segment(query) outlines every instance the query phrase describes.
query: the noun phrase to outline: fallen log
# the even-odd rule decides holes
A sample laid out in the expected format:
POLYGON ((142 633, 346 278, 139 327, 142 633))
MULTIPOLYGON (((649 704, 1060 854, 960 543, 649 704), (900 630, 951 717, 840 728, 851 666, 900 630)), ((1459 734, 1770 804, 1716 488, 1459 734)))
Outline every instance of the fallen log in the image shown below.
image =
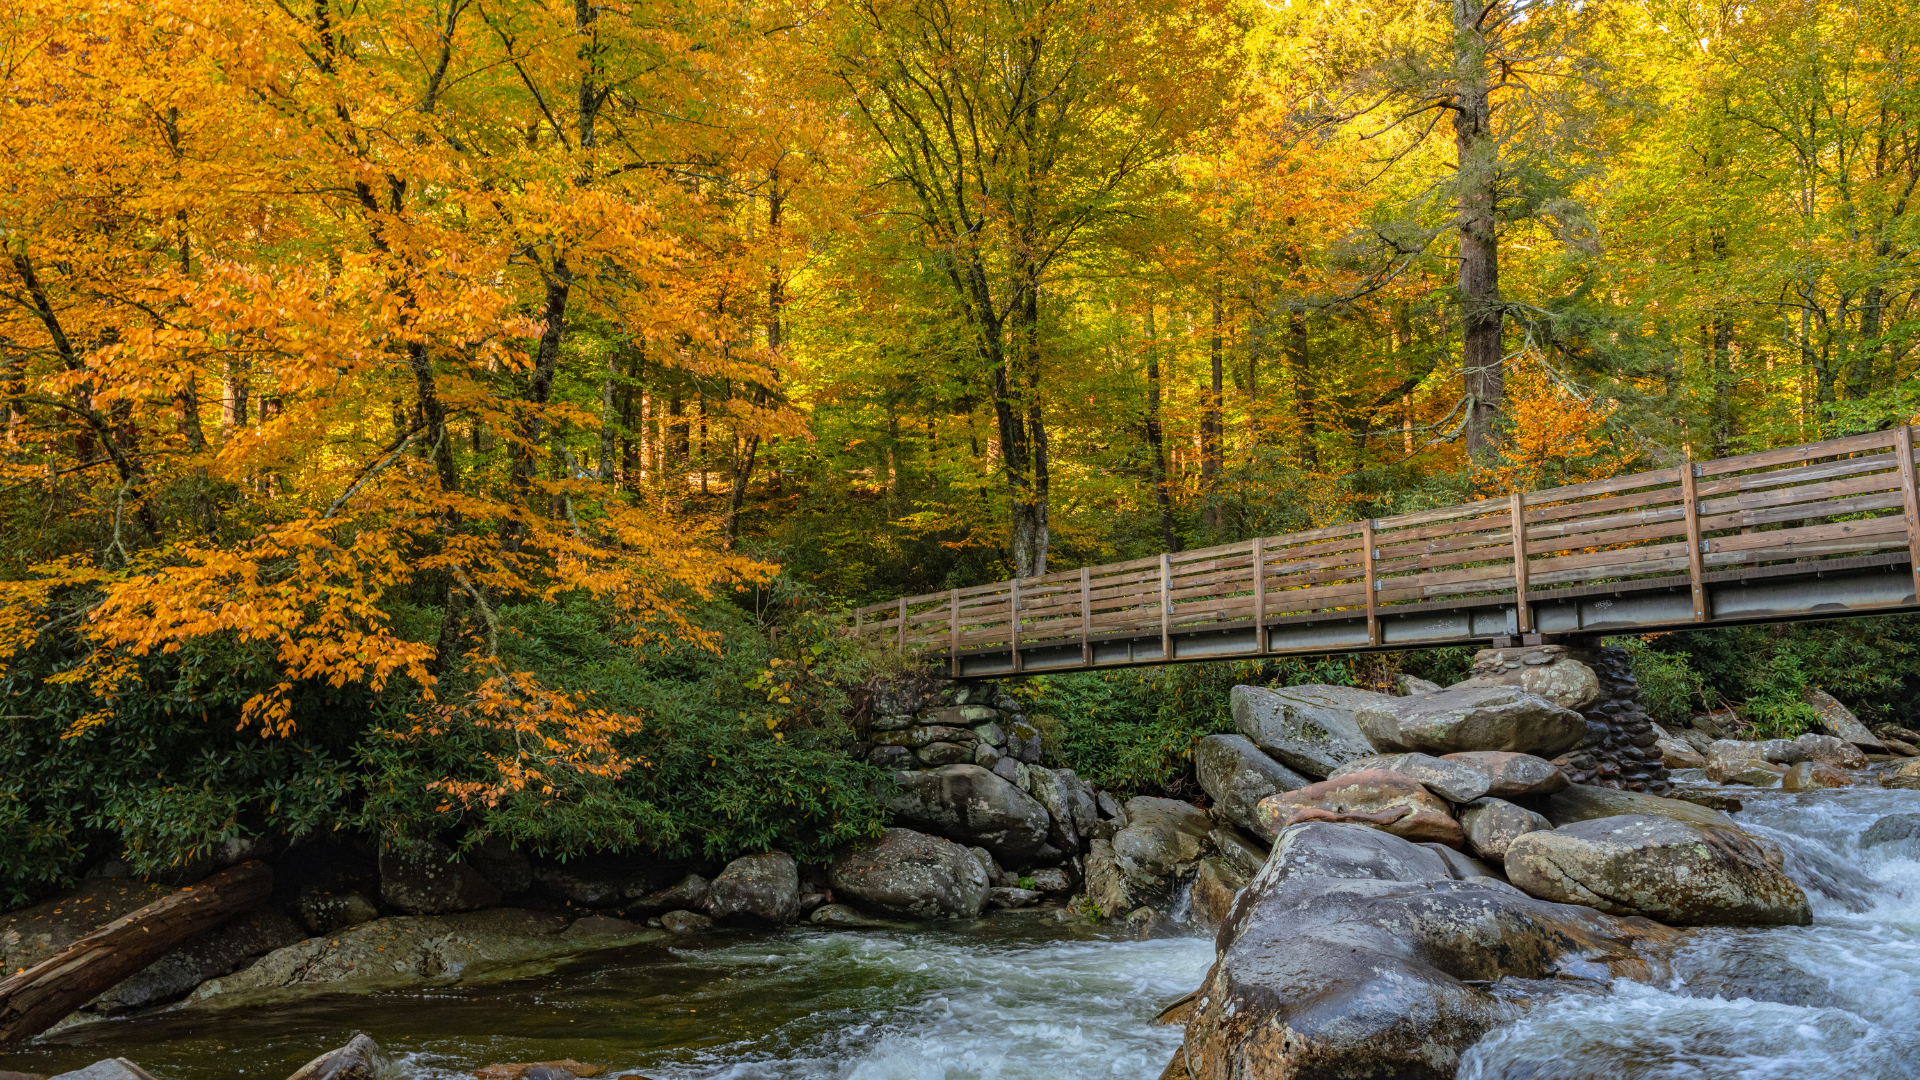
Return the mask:
POLYGON ((249 860, 175 892, 87 934, 29 969, 0 982, 0 1047, 6 1047, 43 1032, 83 1004, 188 941, 263 900, 271 893, 273 876, 267 864, 249 860))

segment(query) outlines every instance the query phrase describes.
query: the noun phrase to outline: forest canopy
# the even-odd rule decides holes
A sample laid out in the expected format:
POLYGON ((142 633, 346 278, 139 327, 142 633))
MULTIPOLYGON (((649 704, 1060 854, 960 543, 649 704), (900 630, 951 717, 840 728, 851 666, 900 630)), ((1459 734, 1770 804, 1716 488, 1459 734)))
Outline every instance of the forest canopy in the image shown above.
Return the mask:
POLYGON ((1920 27, 1898 3, 1398 0, 1392 3, 937 0, 722 4, 699 0, 20 0, 0 13, 0 381, 8 422, 0 464, 0 644, 12 724, 3 788, 19 865, 52 875, 102 828, 149 852, 259 828, 262 815, 357 813, 386 829, 463 814, 542 844, 750 845, 831 820, 827 838, 876 828, 877 809, 816 790, 833 770, 830 671, 870 663, 832 632, 834 608, 1887 427, 1918 415, 1920 27), (736 764, 727 825, 661 809, 701 761, 736 764), (756 774, 791 777, 773 814, 746 795, 756 774))

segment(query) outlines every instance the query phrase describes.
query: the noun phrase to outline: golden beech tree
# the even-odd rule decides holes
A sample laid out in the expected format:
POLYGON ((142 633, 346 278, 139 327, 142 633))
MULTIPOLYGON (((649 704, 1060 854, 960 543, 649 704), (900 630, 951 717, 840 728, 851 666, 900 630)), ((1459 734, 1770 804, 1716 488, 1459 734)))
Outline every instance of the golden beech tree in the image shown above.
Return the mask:
MULTIPOLYGON (((586 592, 617 609, 629 633, 701 639, 685 603, 769 574, 769 566, 718 549, 716 523, 678 516, 660 491, 617 482, 609 457, 613 368, 568 371, 580 326, 604 326, 613 351, 710 380, 771 388, 781 379, 777 334, 766 338, 769 242, 753 238, 738 208, 740 185, 765 183, 764 155, 725 100, 750 70, 758 31, 694 6, 479 4, 466 0, 285 4, 236 0, 25 0, 1 16, 0 153, 0 348, 9 421, 5 482, 40 493, 54 556, 14 566, 0 589, 0 655, 15 655, 55 628, 76 628, 91 652, 61 678, 85 685, 98 703, 74 728, 107 723, 145 655, 221 638, 270 644, 284 679, 244 704, 240 720, 265 736, 290 730, 289 693, 300 680, 379 687, 402 676, 420 687, 422 727, 474 722, 514 733, 497 782, 451 792, 466 799, 628 767, 613 741, 641 718, 607 714, 502 663, 500 604, 586 592), (401 634, 386 603, 402 589, 438 600, 437 638, 401 634), (455 670, 472 691, 435 698, 455 670)), ((794 415, 763 394, 731 418, 756 436, 796 430, 794 415)))

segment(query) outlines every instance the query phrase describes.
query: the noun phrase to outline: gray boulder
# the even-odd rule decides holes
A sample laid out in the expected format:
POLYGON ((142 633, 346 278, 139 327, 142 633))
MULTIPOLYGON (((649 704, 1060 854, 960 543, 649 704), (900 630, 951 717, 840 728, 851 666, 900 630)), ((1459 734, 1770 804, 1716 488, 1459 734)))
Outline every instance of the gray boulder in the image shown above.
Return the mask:
POLYGON ((1527 754, 1479 751, 1449 754, 1443 760, 1479 771, 1488 781, 1487 796, 1501 799, 1550 794, 1569 787, 1568 777, 1549 760, 1527 754))
POLYGON ((915 750, 915 757, 925 765, 936 766, 967 762, 972 762, 975 756, 973 751, 969 746, 945 742, 932 742, 915 750))
POLYGON ((731 861, 710 886, 705 910, 716 922, 755 925, 782 925, 792 921, 799 912, 800 902, 798 867, 794 859, 784 852, 772 852, 761 855, 747 856, 731 861))
POLYGON ((901 828, 889 828, 877 841, 840 853, 830 866, 829 879, 836 896, 854 901, 859 906, 902 917, 924 919, 977 917, 988 899, 990 885, 986 871, 970 850, 960 844, 901 828))
MULTIPOLYGON (((1189 871, 1205 851, 1213 824, 1206 812, 1182 801, 1143 796, 1129 800, 1126 809, 1129 825, 1114 835, 1110 848, 1117 873, 1127 882, 1134 897, 1168 888, 1172 879, 1189 871)), ((1089 863, 1088 876, 1091 893, 1093 872, 1089 863)))
POLYGON ((1039 902, 1043 895, 1039 891, 1013 887, 995 887, 990 890, 988 902, 991 907, 1003 909, 1015 909, 1027 907, 1039 902))
POLYGON ((1348 687, 1305 685, 1278 691, 1242 685, 1231 690, 1231 712, 1238 730, 1257 746, 1293 769, 1312 778, 1324 778, 1349 760, 1375 753, 1355 719, 1359 710, 1400 699, 1348 687))
POLYGON ((1079 852, 1081 845, 1081 837, 1073 819, 1071 799, 1061 778, 1049 769, 1032 767, 1028 775, 1030 795, 1046 809, 1049 817, 1048 840, 1050 845, 1063 852, 1079 852))
POLYGON ((1909 858, 1920 857, 1920 813, 1902 813, 1881 817, 1862 835, 1859 844, 1863 850, 1884 845, 1895 845, 1895 851, 1909 858))
POLYGON ((1543 816, 1502 800, 1488 797, 1473 802, 1461 809, 1460 822, 1465 831, 1468 845, 1475 855, 1495 863, 1503 863, 1512 841, 1527 833, 1552 830, 1553 824, 1543 816))
POLYGON ((1060 778, 1063 792, 1067 800, 1074 826, 1083 841, 1089 837, 1093 829, 1101 820, 1096 801, 1096 795, 1092 785, 1069 769, 1057 769, 1053 772, 1060 778))
POLYGON ((1820 725, 1833 735, 1866 752, 1885 753, 1887 749, 1882 741, 1870 732, 1851 710, 1821 688, 1809 687, 1804 695, 1807 703, 1812 706, 1818 716, 1820 725))
POLYGON ((1031 765, 1039 764, 1042 754, 1042 738, 1039 730, 1022 720, 1011 723, 1007 730, 1006 755, 1024 764, 1031 765))
POLYGON ((812 924, 832 929, 884 929, 899 928, 900 924, 863 914, 851 906, 836 903, 821 905, 810 914, 809 920, 812 924))
POLYGON ((1700 804, 1637 792, 1585 785, 1572 785, 1550 796, 1546 803, 1544 814, 1557 828, 1582 821, 1629 815, 1651 815, 1702 826, 1736 828, 1734 821, 1723 812, 1700 804))
POLYGON ((1309 785, 1312 781, 1272 759, 1247 738, 1240 735, 1210 735, 1200 740, 1193 751, 1197 780, 1213 802, 1213 815, 1244 828, 1253 828, 1255 820, 1254 806, 1269 795, 1295 790, 1309 785))
POLYGON ((302 891, 296 898, 295 905, 305 926, 313 933, 323 934, 379 918, 379 910, 375 901, 358 890, 318 887, 302 891))
POLYGON ((1360 729, 1378 751, 1389 753, 1414 751, 1438 755, 1475 751, 1506 751, 1551 758, 1576 746, 1586 737, 1587 725, 1580 713, 1523 690, 1505 686, 1457 686, 1434 694, 1408 698, 1390 698, 1359 710, 1355 718, 1360 729))
POLYGON ((669 932, 682 935, 702 933, 712 929, 714 925, 713 919, 706 915, 696 912, 684 910, 679 910, 666 913, 660 917, 661 926, 669 932))
POLYGON ((1470 678, 1453 688, 1503 686, 1521 689, 1568 709, 1579 710, 1600 701, 1603 693, 1597 673, 1566 646, 1547 645, 1515 648, 1483 650, 1476 655, 1470 678))
POLYGON ((712 883, 699 874, 689 874, 664 889, 640 893, 626 909, 636 915, 656 915, 677 910, 699 910, 706 905, 712 883))
POLYGON ((1403 673, 1396 673, 1391 678, 1392 696, 1402 697, 1417 696, 1438 692, 1442 688, 1437 684, 1425 679, 1403 673))
POLYGON ((373 1039, 364 1034, 356 1034, 346 1045, 321 1055, 314 1059, 290 1076, 287 1080, 395 1080, 401 1074, 392 1061, 373 1039))
POLYGON ((533 885, 531 862, 525 854, 515 849, 509 840, 498 836, 492 836, 469 848, 464 854, 464 859, 478 871, 482 877, 499 889, 503 895, 514 895, 525 891, 533 885))
POLYGON ((1645 920, 1619 919, 1585 908, 1539 901, 1491 877, 1456 879, 1443 857, 1425 847, 1363 826, 1313 821, 1286 830, 1265 866, 1231 908, 1217 937, 1218 959, 1186 1011, 1184 1049, 1175 1056, 1197 1077, 1452 1077, 1465 1050, 1492 1028, 1517 1018, 1522 1008, 1497 993, 1502 979, 1540 980, 1541 990, 1571 982, 1603 992, 1614 977, 1648 981, 1666 975, 1639 950, 1674 939, 1675 932, 1645 920))
POLYGON ((1805 893, 1783 872, 1784 857, 1778 849, 1736 829, 1696 826, 1662 817, 1633 815, 1580 822, 1550 831, 1526 833, 1510 842, 1504 864, 1510 882, 1532 895, 1559 902, 1583 904, 1615 915, 1642 915, 1672 925, 1809 925, 1812 917, 1805 893))
POLYGON ((1400 774, 1420 782, 1433 793, 1452 803, 1468 803, 1485 795, 1489 787, 1488 778, 1481 772, 1465 765, 1419 753, 1373 755, 1348 762, 1327 779, 1336 779, 1356 772, 1377 769, 1400 774))
POLYGON ((1226 822, 1217 822, 1209 835, 1209 839, 1222 858, 1242 870, 1247 877, 1256 873, 1269 855, 1269 847, 1245 831, 1226 822))
POLYGON ((971 764, 955 764, 923 772, 903 772, 894 774, 901 788, 887 800, 898 824, 965 844, 985 847, 1003 866, 1030 864, 1048 843, 1051 820, 1044 806, 998 774, 971 764))
POLYGON ((382 851, 378 861, 382 899, 390 906, 408 914, 425 915, 470 911, 499 905, 502 892, 473 867, 458 859, 449 847, 435 839, 420 839, 400 842, 382 851))
POLYGON ((1868 763, 1866 756, 1852 743, 1834 736, 1806 732, 1793 741, 1804 750, 1812 762, 1841 768, 1856 769, 1864 768, 1868 763))

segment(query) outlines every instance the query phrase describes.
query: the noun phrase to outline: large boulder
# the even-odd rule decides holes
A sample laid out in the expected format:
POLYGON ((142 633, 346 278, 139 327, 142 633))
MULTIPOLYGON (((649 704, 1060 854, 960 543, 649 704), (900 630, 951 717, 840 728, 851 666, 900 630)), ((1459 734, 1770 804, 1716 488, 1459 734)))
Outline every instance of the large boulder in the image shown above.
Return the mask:
POLYGON ((169 953, 99 995, 85 1006, 83 1012, 101 1016, 123 1013, 183 997, 205 981, 231 973, 256 958, 307 938, 306 930, 282 910, 264 905, 240 916, 169 953))
POLYGON ((1576 747, 1587 735, 1586 720, 1577 712, 1520 689, 1503 686, 1461 686, 1418 697, 1390 698, 1359 710, 1355 719, 1367 739, 1381 752, 1419 752, 1441 755, 1472 751, 1507 751, 1550 758, 1576 747))
POLYGON ((887 799, 897 823, 971 846, 985 847, 1002 866, 1027 865, 1044 849, 1056 850, 1047 843, 1052 819, 1044 806, 997 773, 969 764, 954 764, 923 772, 901 772, 894 775, 901 789, 887 799))
POLYGON ((1086 896, 1104 918, 1113 918, 1135 909, 1133 886, 1121 872, 1110 840, 1096 838, 1091 841, 1086 861, 1086 896))
POLYGON ((783 851, 736 858, 710 884, 706 901, 706 911, 716 922, 754 925, 782 925, 793 921, 800 911, 799 874, 795 860, 783 851))
POLYGON ((1045 808, 1049 816, 1048 843, 1062 852, 1077 853, 1081 846, 1081 837, 1073 816, 1073 800, 1069 788, 1054 771, 1039 767, 1030 767, 1028 771, 1028 786, 1030 795, 1045 808))
POLYGON ((288 1080, 389 1080, 398 1075, 398 1069, 378 1044, 366 1034, 357 1034, 345 1045, 320 1055, 296 1071, 288 1080))
POLYGON ((433 838, 398 842, 381 852, 378 860, 381 897, 390 906, 408 914, 421 915, 446 914, 498 906, 502 898, 501 890, 474 868, 458 858, 448 846, 433 838))
POLYGON ((1290 825, 1312 821, 1353 823, 1375 828, 1414 842, 1435 841, 1458 849, 1465 842, 1461 826, 1452 816, 1447 804, 1409 776, 1380 770, 1368 770, 1328 780, 1292 792, 1271 796, 1259 804, 1262 835, 1275 836, 1290 825))
POLYGON ((1858 844, 1862 850, 1885 845, 1893 845, 1894 853, 1909 858, 1920 857, 1920 813, 1902 813, 1880 817, 1862 836, 1858 844))
POLYGON ((1346 762, 1375 752, 1355 720, 1358 710, 1396 700, 1386 695, 1352 688, 1323 685, 1302 685, 1278 691, 1242 685, 1231 690, 1231 712, 1238 730, 1257 746, 1293 769, 1312 777, 1324 778, 1346 762))
POLYGON ((1809 760, 1816 763, 1840 768, 1855 769, 1865 768, 1868 763, 1866 756, 1853 743, 1833 736, 1806 732, 1793 741, 1805 750, 1809 760))
POLYGON ((1446 755, 1442 760, 1473 769, 1487 778, 1486 796, 1501 799, 1551 794, 1569 787, 1569 781, 1563 772, 1550 761, 1533 755, 1498 751, 1473 751, 1446 755))
POLYGON ((1328 779, 1337 779, 1352 773, 1375 769, 1402 774, 1416 780, 1435 794, 1452 803, 1469 803, 1487 794, 1490 786, 1488 777, 1481 771, 1465 765, 1419 753, 1373 755, 1350 762, 1334 772, 1328 779))
POLYGON ((1213 824, 1207 812, 1182 801, 1144 796, 1130 799, 1124 808, 1129 824, 1112 838, 1111 848, 1121 873, 1137 884, 1146 885, 1185 872, 1200 858, 1207 844, 1213 824))
POLYGON ((1502 863, 1513 840, 1528 833, 1551 830, 1554 825, 1543 816, 1505 801, 1488 797, 1475 801, 1462 809, 1460 819, 1470 849, 1479 857, 1495 863, 1502 863))
POLYGON ((1864 751, 1878 753, 1886 753, 1885 745, 1843 704, 1819 687, 1808 687, 1804 697, 1817 715, 1819 724, 1834 736, 1864 751))
POLYGON ((981 863, 965 846, 905 829, 891 827, 877 841, 840 853, 830 866, 829 879, 836 896, 887 914, 922 919, 977 917, 987 901, 990 884, 981 863))
POLYGON ((1513 840, 1506 850, 1505 867, 1510 882, 1535 896, 1559 902, 1583 904, 1615 915, 1641 915, 1674 925, 1808 925, 1812 920, 1806 894, 1783 872, 1783 853, 1737 829, 1697 826, 1663 817, 1630 815, 1579 822, 1551 831, 1529 833, 1513 840))
POLYGON ((1575 822, 1627 815, 1651 815, 1702 826, 1735 828, 1733 820, 1721 811, 1690 802, 1642 793, 1587 785, 1572 785, 1548 798, 1544 815, 1558 828, 1575 822))
POLYGON ((1255 828, 1257 803, 1268 796, 1305 787, 1313 781, 1272 759, 1247 738, 1240 735, 1210 735, 1200 740, 1193 751, 1197 781, 1212 799, 1214 816, 1245 828, 1255 828))
POLYGON ((1795 792, 1852 786, 1853 782, 1847 773, 1838 768, 1813 761, 1806 761, 1790 767, 1782 778, 1783 790, 1795 792))
POLYGON ((1248 883, 1249 875, 1234 863, 1219 857, 1209 857, 1201 861, 1190 890, 1192 923, 1201 929, 1214 930, 1224 923, 1239 892, 1248 883))
POLYGON ((1501 686, 1517 688, 1546 699, 1567 709, 1581 710, 1600 701, 1604 695, 1600 680, 1594 669, 1580 660, 1566 646, 1547 645, 1515 648, 1484 650, 1476 654, 1470 678, 1454 687, 1501 686))
POLYGON ((1234 906, 1218 936, 1218 960, 1189 1008, 1183 1051, 1175 1056, 1199 1079, 1381 1077, 1429 1080, 1454 1076, 1462 1053, 1490 1029, 1517 1017, 1521 1009, 1496 990, 1502 979, 1540 980, 1541 989, 1570 984, 1604 992, 1616 976, 1648 981, 1666 975, 1635 947, 1664 944, 1675 932, 1643 919, 1619 919, 1585 908, 1544 902, 1487 876, 1456 880, 1443 858, 1428 848, 1368 828, 1315 821, 1283 832, 1271 858, 1234 906))

